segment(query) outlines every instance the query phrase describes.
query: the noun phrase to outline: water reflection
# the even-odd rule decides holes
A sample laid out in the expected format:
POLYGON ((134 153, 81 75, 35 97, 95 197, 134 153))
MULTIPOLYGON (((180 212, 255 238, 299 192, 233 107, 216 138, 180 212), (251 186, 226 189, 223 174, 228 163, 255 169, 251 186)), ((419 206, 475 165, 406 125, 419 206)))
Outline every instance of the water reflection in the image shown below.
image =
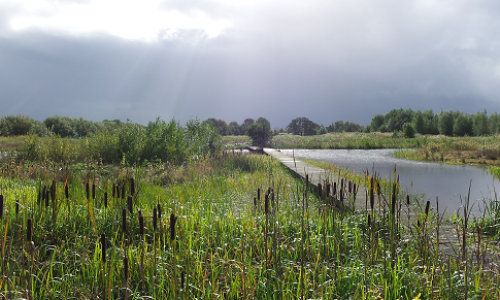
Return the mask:
MULTIPOLYGON (((471 182, 471 201, 478 200, 483 208, 482 200, 495 198, 494 188, 498 181, 487 173, 486 169, 467 166, 442 165, 437 163, 431 163, 411 161, 392 157, 396 150, 386 149, 380 150, 282 150, 283 154, 294 155, 298 158, 312 159, 331 163, 348 168, 355 171, 368 170, 372 173, 374 169, 383 178, 392 178, 395 164, 400 178, 401 186, 411 194, 418 194, 425 193, 425 199, 430 201, 435 207, 435 198, 439 197, 440 212, 445 208, 450 215, 461 207, 460 197, 465 201, 471 182)), ((473 208, 473 215, 481 213, 477 202, 473 208)))

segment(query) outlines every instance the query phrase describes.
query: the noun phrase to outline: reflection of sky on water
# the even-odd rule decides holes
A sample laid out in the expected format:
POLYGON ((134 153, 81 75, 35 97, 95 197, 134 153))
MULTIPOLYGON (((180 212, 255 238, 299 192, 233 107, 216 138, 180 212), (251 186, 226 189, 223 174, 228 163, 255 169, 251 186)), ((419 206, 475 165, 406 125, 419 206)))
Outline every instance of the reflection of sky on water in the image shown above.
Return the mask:
MULTIPOLYGON (((374 169, 383 178, 392 178, 395 164, 400 180, 401 186, 411 193, 425 193, 425 198, 435 206, 435 198, 439 196, 440 212, 446 207, 449 215, 461 206, 460 196, 465 200, 471 182, 471 201, 494 198, 494 184, 497 185, 497 180, 487 173, 486 169, 467 166, 442 165, 437 163, 429 163, 405 160, 391 157, 396 150, 382 149, 380 150, 293 150, 294 155, 298 158, 312 159, 331 163, 357 171, 368 170, 372 174, 374 169)), ((479 213, 478 204, 476 203, 473 209, 474 215, 479 213)), ((285 154, 292 155, 292 150, 281 150, 285 154)))

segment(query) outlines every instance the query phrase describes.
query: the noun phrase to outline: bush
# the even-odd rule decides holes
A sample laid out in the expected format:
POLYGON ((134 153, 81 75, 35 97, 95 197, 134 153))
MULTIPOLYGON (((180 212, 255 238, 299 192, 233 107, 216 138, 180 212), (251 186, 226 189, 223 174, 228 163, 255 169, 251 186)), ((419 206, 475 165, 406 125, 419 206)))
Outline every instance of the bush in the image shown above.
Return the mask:
POLYGON ((171 120, 168 124, 164 121, 157 118, 155 122, 150 122, 145 131, 145 141, 142 155, 142 159, 151 161, 158 160, 175 164, 183 163, 187 158, 187 145, 184 136, 184 130, 175 120, 171 120))
POLYGON ((222 146, 221 141, 221 137, 217 129, 212 125, 206 121, 201 122, 198 118, 189 120, 186 124, 186 140, 189 150, 189 154, 191 159, 198 160, 208 155, 216 153, 220 151, 222 146))
POLYGON ((415 136, 415 130, 411 124, 407 124, 404 129, 404 136, 407 138, 414 138, 415 136))
POLYGON ((123 156, 125 156, 125 163, 129 165, 135 165, 140 163, 140 160, 144 143, 145 137, 144 130, 140 125, 127 122, 121 129, 118 134, 118 153, 123 156))

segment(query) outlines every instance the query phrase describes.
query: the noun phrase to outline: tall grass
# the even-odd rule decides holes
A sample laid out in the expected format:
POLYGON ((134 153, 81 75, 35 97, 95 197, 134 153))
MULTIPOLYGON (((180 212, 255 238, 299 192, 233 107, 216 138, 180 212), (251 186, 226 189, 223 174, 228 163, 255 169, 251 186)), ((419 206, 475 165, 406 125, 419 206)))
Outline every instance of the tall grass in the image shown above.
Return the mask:
MULTIPOLYGON (((469 260, 467 267, 470 280, 464 280, 463 259, 430 250, 436 247, 435 225, 437 217, 432 207, 412 208, 414 215, 408 223, 401 221, 401 201, 407 201, 399 193, 396 177, 388 185, 380 184, 377 176, 366 174, 362 182, 354 178, 344 178, 345 183, 335 182, 335 197, 326 191, 326 186, 334 190, 332 179, 326 182, 320 198, 309 192, 303 182, 293 177, 280 165, 269 157, 249 155, 227 154, 180 167, 182 181, 175 180, 163 185, 157 180, 160 171, 153 166, 136 167, 97 165, 85 167, 69 164, 3 166, 0 181, 0 192, 4 197, 4 214, 0 222, 2 256, 0 294, 7 298, 52 299, 88 298, 123 299, 297 299, 463 299, 467 285, 469 297, 492 299, 498 298, 498 275, 492 265, 478 265, 469 260), (357 184, 372 182, 373 207, 356 212, 341 208, 335 204, 341 195, 350 202, 355 189, 349 190, 349 180, 357 184), (55 186, 55 196, 49 194, 49 206, 38 199, 45 186, 47 191, 51 186, 55 186), (86 192, 86 184, 95 185, 95 199, 86 192), (19 216, 15 212, 15 200, 19 200, 19 216), (113 197, 104 202, 106 192, 113 197), (129 198, 133 204, 129 212, 129 198)), ((468 245, 474 245, 477 236, 470 225, 465 232, 468 245)))

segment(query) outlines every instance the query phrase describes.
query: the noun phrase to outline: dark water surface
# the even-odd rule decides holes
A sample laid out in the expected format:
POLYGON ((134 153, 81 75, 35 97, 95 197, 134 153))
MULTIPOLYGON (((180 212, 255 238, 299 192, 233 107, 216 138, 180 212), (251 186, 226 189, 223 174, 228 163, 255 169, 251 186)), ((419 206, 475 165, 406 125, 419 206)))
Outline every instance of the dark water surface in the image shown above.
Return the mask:
POLYGON ((472 211, 472 215, 479 215, 484 209, 483 200, 495 199, 494 187, 500 186, 497 180, 487 173, 486 169, 467 166, 442 165, 437 163, 432 163, 413 161, 395 158, 392 156, 396 150, 386 149, 376 150, 280 150, 285 154, 290 155, 294 154, 296 158, 302 158, 331 163, 356 171, 369 170, 371 175, 374 169, 382 178, 392 179, 395 164, 400 180, 401 186, 412 195, 425 193, 425 200, 430 200, 434 208, 436 203, 436 196, 439 197, 440 213, 445 209, 449 215, 458 210, 462 204, 461 197, 465 203, 468 193, 469 185, 471 185, 471 203, 475 203, 472 211))

